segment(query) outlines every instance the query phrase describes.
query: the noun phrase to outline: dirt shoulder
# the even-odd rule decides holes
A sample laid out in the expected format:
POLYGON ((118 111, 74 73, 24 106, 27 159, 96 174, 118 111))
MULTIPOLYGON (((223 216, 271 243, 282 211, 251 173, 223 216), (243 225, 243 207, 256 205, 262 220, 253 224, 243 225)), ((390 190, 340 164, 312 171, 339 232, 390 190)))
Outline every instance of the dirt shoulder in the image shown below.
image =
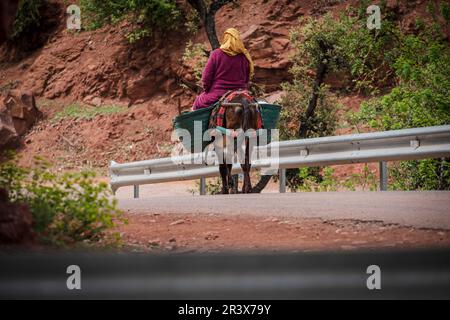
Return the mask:
POLYGON ((423 229, 384 224, 380 222, 364 222, 349 220, 329 221, 318 219, 243 216, 223 216, 215 214, 208 215, 200 214, 179 215, 173 214, 168 215, 154 214, 126 214, 130 224, 115 229, 122 234, 124 243, 132 249, 155 252, 165 251, 178 252, 210 252, 236 250, 306 251, 374 249, 437 248, 450 247, 450 231, 445 230, 423 229))

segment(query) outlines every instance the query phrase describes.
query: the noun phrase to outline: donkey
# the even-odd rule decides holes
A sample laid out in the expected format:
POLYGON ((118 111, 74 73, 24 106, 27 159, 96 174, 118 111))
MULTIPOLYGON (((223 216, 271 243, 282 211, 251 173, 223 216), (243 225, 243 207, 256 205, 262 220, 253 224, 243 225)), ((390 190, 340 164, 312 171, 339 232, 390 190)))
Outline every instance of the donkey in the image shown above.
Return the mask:
POLYGON ((252 97, 251 98, 245 90, 232 93, 229 97, 231 99, 225 99, 225 102, 221 102, 221 106, 223 114, 223 122, 222 127, 226 129, 231 134, 216 144, 217 151, 225 154, 223 163, 219 163, 219 169, 222 181, 222 194, 229 194, 231 188, 231 193, 237 193, 237 185, 232 176, 232 161, 239 148, 245 150, 244 159, 240 159, 241 166, 244 173, 244 180, 242 193, 252 193, 253 191, 250 178, 251 162, 250 158, 253 151, 254 144, 250 142, 250 138, 248 135, 249 130, 253 129, 255 132, 262 127, 262 124, 257 104, 252 97), (234 140, 234 150, 230 150, 226 147, 228 142, 232 139, 234 140), (240 138, 236 135, 240 132, 240 138), (231 151, 232 154, 226 153, 231 151))

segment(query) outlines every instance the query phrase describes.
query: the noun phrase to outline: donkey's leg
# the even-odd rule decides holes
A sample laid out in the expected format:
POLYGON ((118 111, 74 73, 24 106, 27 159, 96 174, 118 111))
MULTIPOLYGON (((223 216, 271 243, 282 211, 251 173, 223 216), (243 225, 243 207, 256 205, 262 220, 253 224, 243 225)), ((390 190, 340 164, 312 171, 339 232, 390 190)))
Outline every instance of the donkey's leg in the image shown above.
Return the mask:
POLYGON ((247 177, 246 175, 247 180, 246 193, 252 193, 252 189, 253 189, 252 187, 250 175, 251 169, 251 164, 249 164, 247 168, 247 177))
POLYGON ((251 165, 249 164, 242 164, 241 166, 243 170, 244 174, 244 181, 242 191, 242 193, 252 193, 252 188, 251 184, 250 173, 251 165))
POLYGON ((220 164, 219 167, 219 169, 222 181, 222 189, 221 193, 224 194, 229 194, 228 169, 226 164, 220 164))
POLYGON ((237 185, 237 181, 235 181, 234 177, 232 174, 232 169, 233 165, 232 164, 228 164, 227 166, 228 170, 228 185, 231 191, 230 193, 233 194, 237 194, 238 192, 237 185))

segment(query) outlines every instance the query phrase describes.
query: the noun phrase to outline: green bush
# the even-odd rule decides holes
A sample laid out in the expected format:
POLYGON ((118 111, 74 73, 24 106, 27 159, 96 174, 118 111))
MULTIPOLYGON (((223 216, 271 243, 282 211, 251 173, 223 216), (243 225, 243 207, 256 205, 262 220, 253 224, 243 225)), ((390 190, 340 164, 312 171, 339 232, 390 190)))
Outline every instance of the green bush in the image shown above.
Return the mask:
MULTIPOLYGON (((300 25, 291 31, 291 44, 295 51, 291 59, 293 64, 290 70, 293 78, 293 82, 282 84, 285 94, 280 101, 283 106, 280 122, 280 139, 296 139, 299 135, 300 124, 305 123, 308 127, 308 138, 319 137, 333 135, 337 126, 337 118, 336 111, 342 108, 327 86, 322 84, 319 90, 318 101, 313 117, 305 119, 306 110, 313 93, 314 74, 322 63, 326 66, 326 75, 334 74, 341 79, 343 91, 356 90, 374 94, 379 86, 389 81, 393 75, 393 71, 389 72, 389 67, 396 55, 396 47, 398 35, 398 30, 392 22, 388 19, 383 20, 383 26, 381 30, 369 30, 366 26, 366 20, 365 7, 361 6, 355 9, 351 8, 336 18, 329 14, 319 19, 314 18, 300 19, 300 25)), ((331 178, 325 175, 329 173, 318 168, 305 168, 300 170, 294 169, 287 171, 287 182, 291 190, 304 189, 306 185, 316 185, 320 186, 331 178)))
MULTIPOLYGON (((310 69, 316 69, 324 55, 320 48, 319 42, 324 42, 331 48, 335 40, 335 36, 330 34, 332 17, 328 16, 322 21, 308 19, 305 23, 291 31, 291 44, 295 50, 291 58, 293 65, 290 70, 293 80, 289 83, 283 83, 282 86, 285 93, 282 97, 280 103, 283 107, 280 117, 280 140, 298 139, 300 123, 308 123, 308 137, 318 137, 332 135, 336 128, 337 120, 336 111, 338 107, 335 99, 326 85, 322 85, 319 90, 319 96, 313 117, 305 119, 306 110, 313 93, 313 86, 314 80, 311 76, 310 69)), ((309 179, 319 183, 323 178, 319 168, 287 169, 287 185, 292 191, 296 191, 309 179)), ((338 62, 330 62, 330 69, 332 69, 338 62)))
POLYGON ((17 14, 14 22, 13 31, 11 35, 11 39, 16 39, 31 32, 40 25, 40 21, 41 17, 39 10, 42 4, 43 4, 43 0, 20 0, 17 14))
POLYGON ((150 35, 156 30, 163 31, 172 30, 179 25, 178 21, 181 14, 175 0, 81 0, 82 18, 88 29, 96 29, 108 23, 115 23, 127 17, 132 24, 134 29, 126 36, 130 42, 135 42, 150 35))
POLYGON ((399 31, 398 27, 388 17, 384 17, 381 30, 369 30, 366 26, 366 15, 356 15, 351 8, 337 17, 327 14, 322 19, 309 18, 300 20, 300 26, 295 28, 291 32, 291 42, 296 51, 293 60, 292 71, 307 78, 311 70, 315 70, 320 62, 325 60, 329 74, 337 74, 343 83, 347 82, 347 90, 356 90, 368 93, 376 93, 378 87, 385 85, 392 79, 393 73, 390 67, 397 55, 399 31), (322 47, 326 47, 328 51, 324 53, 322 47))
MULTIPOLYGON (((434 12, 434 22, 430 27, 417 23, 417 35, 405 35, 391 16, 384 15, 380 30, 369 30, 366 26, 366 4, 371 1, 364 0, 359 7, 353 8, 336 18, 327 15, 319 19, 310 18, 301 22, 300 26, 292 30, 291 43, 295 50, 291 72, 293 76, 293 82, 283 85, 287 95, 281 101, 284 107, 281 119, 281 138, 286 139, 296 138, 298 128, 312 92, 312 70, 316 70, 320 63, 326 62, 328 73, 339 75, 342 82, 349 81, 343 90, 356 90, 376 97, 362 104, 360 112, 349 116, 349 121, 367 128, 367 125, 378 130, 389 130, 447 124, 450 124, 450 78, 447 73, 450 69, 449 46, 442 33, 440 24, 434 12)), ((391 167, 392 189, 410 190, 421 189, 450 189, 449 159, 444 159, 393 163, 391 167)), ((316 112, 310 124, 313 129, 308 136, 313 137, 332 134, 335 128, 334 111, 336 107, 331 94, 326 87, 322 85, 316 112)), ((297 190, 305 181, 320 184, 326 179, 318 169, 309 168, 301 170, 289 170, 288 175, 288 184, 297 190)), ((441 4, 439 13, 445 18, 449 7, 441 4)))
POLYGON ((121 213, 117 208, 117 203, 115 199, 111 199, 111 191, 106 183, 99 183, 95 181, 95 174, 88 172, 56 174, 50 171, 49 163, 41 159, 36 159, 35 166, 31 169, 20 167, 12 156, 6 161, 0 164, 0 188, 8 190, 11 201, 15 203, 24 203, 28 205, 34 218, 34 228, 42 242, 55 245, 61 245, 74 244, 78 242, 93 242, 103 239, 106 235, 106 231, 114 226, 116 222, 125 222, 121 213))
MULTIPOLYGON (((309 100, 312 94, 312 87, 307 83, 301 82, 294 79, 294 83, 286 83, 282 85, 285 92, 281 99, 280 103, 283 107, 280 117, 280 139, 283 140, 297 139, 299 130, 300 121, 304 116, 309 100)), ((335 98, 329 91, 327 87, 323 86, 320 91, 318 103, 315 112, 314 117, 308 120, 310 129, 308 136, 309 138, 328 136, 334 134, 337 124, 337 117, 336 112, 339 107, 335 98)))
MULTIPOLYGON (((221 178, 213 178, 211 179, 207 179, 206 182, 206 186, 205 190, 207 195, 216 195, 221 193, 222 189, 222 182, 221 178)), ((193 195, 197 195, 199 194, 200 186, 200 182, 196 179, 194 186, 194 188, 189 188, 187 191, 193 195)))
MULTIPOLYGON (((448 45, 439 35, 426 33, 418 35, 408 35, 403 37, 399 55, 393 64, 398 84, 390 93, 363 103, 360 112, 353 116, 353 122, 361 124, 366 123, 379 130, 389 130, 450 124, 450 79, 449 75, 450 65, 450 50, 448 45)), ((392 168, 393 183, 392 188, 401 190, 432 189, 450 189, 450 172, 448 159, 438 159, 395 163, 392 168)))
POLYGON ((359 173, 354 173, 342 180, 339 180, 335 175, 335 169, 331 167, 318 168, 306 167, 301 168, 296 171, 296 183, 292 191, 315 192, 326 192, 344 190, 354 191, 358 189, 366 191, 376 191, 378 187, 377 177, 375 173, 371 171, 368 165, 366 164, 359 173))

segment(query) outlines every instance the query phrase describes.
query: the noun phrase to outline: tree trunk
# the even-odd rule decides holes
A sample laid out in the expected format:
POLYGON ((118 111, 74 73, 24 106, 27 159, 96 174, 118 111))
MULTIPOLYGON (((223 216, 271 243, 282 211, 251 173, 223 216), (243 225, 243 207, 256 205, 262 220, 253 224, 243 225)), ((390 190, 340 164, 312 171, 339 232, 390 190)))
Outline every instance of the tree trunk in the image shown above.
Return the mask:
POLYGON ((321 58, 317 67, 315 80, 313 86, 313 92, 303 119, 300 120, 299 137, 300 139, 304 139, 308 136, 309 126, 310 121, 314 116, 315 110, 317 106, 319 95, 320 88, 324 81, 326 74, 328 70, 328 59, 327 54, 328 48, 327 44, 321 41, 319 42, 319 46, 322 52, 321 54, 321 58))
POLYGON ((318 100, 320 88, 323 82, 328 68, 326 63, 321 60, 317 69, 316 76, 313 87, 313 93, 311 98, 308 104, 308 106, 303 119, 301 120, 299 132, 299 138, 303 139, 307 137, 309 128, 309 122, 314 115, 318 100))
POLYGON ((207 36, 212 48, 212 50, 214 50, 220 47, 220 44, 217 36, 215 22, 215 13, 213 14, 209 11, 207 15, 206 14, 204 25, 205 23, 205 30, 207 34, 207 36))
POLYGON ((212 48, 212 50, 219 48, 220 44, 217 35, 215 21, 215 15, 220 8, 227 4, 236 1, 234 0, 213 0, 208 8, 205 0, 188 0, 188 3, 197 11, 202 22, 205 28, 205 31, 212 48))

